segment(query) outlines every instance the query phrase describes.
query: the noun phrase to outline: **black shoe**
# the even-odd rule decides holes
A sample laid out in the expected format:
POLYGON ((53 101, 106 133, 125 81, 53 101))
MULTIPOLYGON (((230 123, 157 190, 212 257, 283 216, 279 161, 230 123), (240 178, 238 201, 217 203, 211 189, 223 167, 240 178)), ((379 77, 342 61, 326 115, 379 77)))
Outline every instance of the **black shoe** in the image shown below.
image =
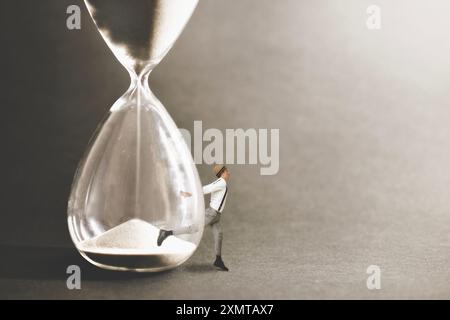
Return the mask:
POLYGON ((223 261, 221 257, 220 256, 216 256, 216 259, 214 263, 214 266, 218 268, 223 271, 229 271, 229 269, 225 266, 223 261))
POLYGON ((174 232, 170 231, 161 229, 159 233, 159 235, 157 241, 157 245, 160 246, 161 246, 162 242, 168 237, 174 234, 172 233, 174 232))

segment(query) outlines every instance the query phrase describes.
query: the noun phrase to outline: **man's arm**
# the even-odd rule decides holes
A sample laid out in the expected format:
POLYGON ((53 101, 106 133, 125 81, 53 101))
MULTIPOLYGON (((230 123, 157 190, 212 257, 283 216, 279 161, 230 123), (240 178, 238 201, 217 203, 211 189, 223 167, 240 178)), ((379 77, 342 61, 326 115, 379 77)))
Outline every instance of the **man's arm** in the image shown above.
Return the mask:
MULTIPOLYGON (((221 190, 226 188, 226 184, 224 180, 220 179, 221 180, 217 180, 209 185, 203 186, 203 192, 204 194, 208 194, 216 191, 221 190)), ((180 191, 180 195, 183 197, 191 197, 192 195, 190 192, 180 191)))
POLYGON ((204 194, 208 194, 213 192, 221 190, 226 188, 226 182, 222 179, 218 179, 212 183, 205 186, 203 186, 203 192, 204 194))

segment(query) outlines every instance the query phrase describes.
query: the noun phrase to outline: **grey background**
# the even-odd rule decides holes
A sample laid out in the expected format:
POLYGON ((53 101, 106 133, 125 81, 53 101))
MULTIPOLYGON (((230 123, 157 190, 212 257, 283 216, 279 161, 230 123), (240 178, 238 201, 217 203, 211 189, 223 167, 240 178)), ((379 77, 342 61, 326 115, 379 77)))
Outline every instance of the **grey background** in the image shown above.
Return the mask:
MULTIPOLYGON (((1 71, 0 162, 1 173, 0 208, 0 298, 264 298, 268 299, 333 298, 450 298, 449 249, 450 214, 449 87, 450 26, 447 1, 376 1, 382 10, 382 30, 370 32, 366 27, 366 9, 373 1, 229 0, 203 0, 174 48, 153 73, 149 84, 181 128, 191 129, 195 120, 202 120, 204 128, 280 128, 280 172, 274 176, 259 176, 259 166, 232 165, 231 189, 224 215, 224 258, 232 271, 223 274, 212 269, 213 250, 211 233, 207 232, 199 249, 187 263, 173 271, 158 274, 142 275, 107 272, 87 265, 72 247, 66 224, 66 205, 73 174, 91 134, 111 105, 128 88, 129 77, 100 38, 80 0, 9 0, 0 2, 1 71), (82 6, 82 31, 70 31, 65 28, 66 8, 70 3, 82 6), (67 291, 65 269, 70 263, 82 266, 82 291, 67 291), (382 269, 382 290, 370 291, 366 288, 366 268, 373 263, 382 269)), ((203 183, 212 179, 208 165, 198 165, 203 183)))

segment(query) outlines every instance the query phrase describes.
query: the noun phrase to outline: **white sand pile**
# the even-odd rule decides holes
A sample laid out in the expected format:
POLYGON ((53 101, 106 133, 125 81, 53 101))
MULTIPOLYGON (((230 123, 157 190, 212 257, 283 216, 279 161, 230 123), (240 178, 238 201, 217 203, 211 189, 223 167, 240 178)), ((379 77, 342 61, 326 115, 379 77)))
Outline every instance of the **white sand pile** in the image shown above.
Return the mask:
POLYGON ((187 254, 193 252, 196 248, 194 244, 173 236, 167 237, 161 246, 157 247, 157 238, 159 234, 159 229, 151 224, 140 219, 132 219, 113 228, 98 236, 78 244, 78 249, 87 252, 114 255, 170 255, 187 254))

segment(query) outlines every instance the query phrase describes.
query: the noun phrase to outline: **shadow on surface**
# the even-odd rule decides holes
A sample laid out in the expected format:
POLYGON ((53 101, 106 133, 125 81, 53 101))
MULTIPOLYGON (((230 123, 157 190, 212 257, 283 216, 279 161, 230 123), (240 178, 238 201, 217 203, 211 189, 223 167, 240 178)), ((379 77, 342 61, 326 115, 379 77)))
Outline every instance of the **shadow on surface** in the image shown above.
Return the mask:
POLYGON ((183 270, 188 272, 197 273, 206 273, 211 272, 216 273, 219 271, 210 263, 196 263, 194 264, 189 264, 184 267, 183 270))
POLYGON ((68 275, 66 272, 68 266, 72 265, 76 265, 80 267, 83 279, 92 280, 123 280, 141 278, 155 278, 162 277, 171 272, 169 271, 158 273, 139 273, 131 272, 111 271, 98 268, 92 265, 84 259, 74 247, 31 246, 25 245, 8 245, 0 244, 1 259, 0 270, 0 279, 67 279, 68 275))

